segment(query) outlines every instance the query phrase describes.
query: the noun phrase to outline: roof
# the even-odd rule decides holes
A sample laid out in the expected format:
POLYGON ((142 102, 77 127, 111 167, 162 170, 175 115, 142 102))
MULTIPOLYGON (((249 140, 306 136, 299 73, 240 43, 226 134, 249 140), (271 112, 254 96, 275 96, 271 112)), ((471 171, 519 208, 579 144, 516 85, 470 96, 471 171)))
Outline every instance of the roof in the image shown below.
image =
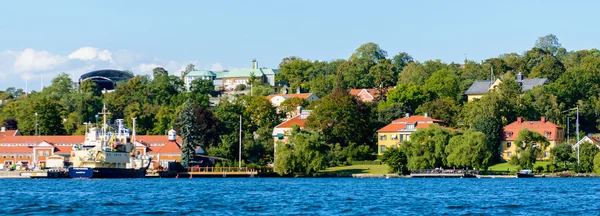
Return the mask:
POLYGON ((250 76, 253 72, 255 76, 259 77, 265 75, 274 75, 280 72, 278 69, 258 68, 260 69, 234 69, 227 71, 222 71, 214 72, 216 76, 216 78, 225 78, 244 77, 250 77, 250 76))
POLYGON ((45 141, 49 143, 83 143, 85 140, 85 136, 8 136, 1 139, 0 138, 0 143, 34 143, 36 144, 45 141))
POLYGON ((299 94, 275 94, 267 96, 267 100, 268 98, 269 100, 277 96, 281 96, 287 99, 288 98, 296 97, 301 98, 307 99, 308 98, 312 95, 314 94, 312 93, 301 93, 299 94))
MULTIPOLYGON (((146 143, 159 143, 163 144, 168 142, 169 141, 167 136, 165 135, 136 135, 136 141, 137 141, 143 144, 146 143)), ((176 140, 179 144, 180 143, 182 142, 182 138, 179 136, 178 135, 176 140)))
POLYGON ((518 120, 511 123, 507 125, 503 128, 505 132, 511 132, 518 135, 517 136, 509 137, 503 136, 503 139, 508 140, 512 140, 517 138, 520 131, 524 129, 527 129, 531 131, 534 131, 543 135, 544 135, 544 132, 551 132, 550 136, 546 137, 550 140, 555 140, 561 137, 557 137, 558 133, 551 133, 558 129, 562 129, 563 128, 551 122, 547 121, 542 117, 543 121, 523 121, 521 117, 519 117, 518 120))
POLYGON ((156 152, 158 153, 164 153, 162 154, 171 153, 177 153, 177 154, 181 153, 181 147, 177 142, 173 141, 169 141, 156 152))
POLYGON ((4 132, 0 132, 0 139, 1 139, 7 136, 14 136, 18 135, 18 130, 7 130, 4 132))
POLYGON ((31 153, 33 152, 33 148, 25 146, 0 146, 0 153, 31 153))
MULTIPOLYGON (((488 92, 493 82, 494 81, 486 80, 476 80, 469 88, 469 89, 464 93, 468 95, 479 94, 484 94, 488 92)), ((515 80, 522 85, 522 92, 524 92, 532 89, 537 86, 547 84, 549 83, 548 79, 544 78, 533 78, 531 79, 515 80)))
POLYGON ((303 128, 305 124, 307 117, 310 115, 311 111, 309 110, 303 110, 301 114, 299 115, 297 115, 282 123, 274 127, 277 128, 290 128, 294 125, 298 125, 301 128, 303 128))
POLYGON ((442 125, 443 127, 444 122, 440 120, 424 116, 410 116, 408 117, 400 118, 392 121, 391 123, 378 130, 377 132, 396 132, 402 130, 414 130, 422 128, 428 128, 430 125, 435 124, 442 125), (414 129, 407 129, 407 125, 413 125, 416 123, 414 129))
POLYGON ((577 148, 580 144, 587 142, 592 143, 590 144, 595 144, 599 149, 600 147, 600 140, 598 138, 590 136, 585 136, 574 145, 572 147, 573 149, 577 148))
POLYGON ((216 77, 216 73, 212 71, 205 70, 201 70, 199 71, 191 71, 186 74, 186 77, 191 76, 205 77, 206 76, 216 77))

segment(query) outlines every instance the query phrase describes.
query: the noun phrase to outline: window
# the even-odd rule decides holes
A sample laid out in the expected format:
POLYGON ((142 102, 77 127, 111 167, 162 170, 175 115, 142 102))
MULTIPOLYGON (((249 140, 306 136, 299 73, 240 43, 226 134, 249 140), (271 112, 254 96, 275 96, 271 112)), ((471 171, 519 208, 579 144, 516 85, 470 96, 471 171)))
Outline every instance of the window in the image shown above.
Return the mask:
POLYGON ((407 124, 406 127, 406 129, 414 129, 415 125, 413 124, 407 124))
POLYGON ((38 151, 38 156, 43 156, 43 151, 38 151))
POLYGON ((512 152, 507 152, 506 155, 507 157, 511 157, 512 156, 512 152))
POLYGON ((398 140, 398 135, 397 134, 393 134, 392 136, 391 134, 391 140, 398 140))
POLYGON ((549 151, 545 151, 544 153, 544 157, 549 157, 550 156, 550 152, 549 151))
POLYGON ((45 151, 44 155, 47 156, 49 156, 49 151, 45 151))
POLYGON ((29 156, 28 154, 27 158, 31 158, 30 154, 29 156))
POLYGON ((547 131, 546 130, 545 135, 548 139, 550 137, 552 133, 547 131))
POLYGON ((14 154, 12 157, 11 155, 11 158, 15 158, 14 154))
POLYGON ((380 145, 380 152, 385 152, 386 150, 386 146, 384 145, 380 145))
POLYGON ((403 142, 404 140, 404 135, 400 135, 400 142, 403 142))
POLYGON ((506 147, 509 148, 512 146, 512 142, 506 142, 506 147))
POLYGON ((23 158, 22 154, 21 156, 20 154, 19 158, 23 158))
POLYGON ((506 132, 505 135, 506 138, 509 138, 513 136, 513 132, 506 132))
POLYGON ((385 135, 380 135, 380 140, 386 140, 387 138, 387 136, 385 135))

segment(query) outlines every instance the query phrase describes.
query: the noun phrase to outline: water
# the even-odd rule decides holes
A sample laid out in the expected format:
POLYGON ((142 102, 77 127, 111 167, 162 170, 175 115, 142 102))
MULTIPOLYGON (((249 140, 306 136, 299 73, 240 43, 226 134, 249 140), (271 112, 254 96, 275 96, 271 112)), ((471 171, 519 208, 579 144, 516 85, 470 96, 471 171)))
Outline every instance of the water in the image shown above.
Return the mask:
POLYGON ((109 180, 33 179, 0 179, 0 214, 38 215, 61 214, 81 215, 137 214, 158 214, 179 215, 186 214, 209 215, 278 215, 282 214, 339 215, 399 215, 414 214, 418 215, 439 214, 512 214, 543 215, 563 215, 567 214, 594 215, 600 214, 600 179, 396 179, 309 178, 308 178, 196 178, 192 179, 131 179, 109 180))

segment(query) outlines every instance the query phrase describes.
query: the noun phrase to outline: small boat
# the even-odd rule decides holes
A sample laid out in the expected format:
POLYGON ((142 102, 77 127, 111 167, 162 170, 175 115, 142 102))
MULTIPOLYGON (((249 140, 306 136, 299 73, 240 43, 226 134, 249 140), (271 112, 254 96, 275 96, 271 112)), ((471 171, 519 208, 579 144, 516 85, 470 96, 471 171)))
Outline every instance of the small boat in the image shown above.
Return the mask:
POLYGON ((533 178, 534 176, 533 172, 530 170, 521 170, 521 171, 517 173, 517 178, 533 178))

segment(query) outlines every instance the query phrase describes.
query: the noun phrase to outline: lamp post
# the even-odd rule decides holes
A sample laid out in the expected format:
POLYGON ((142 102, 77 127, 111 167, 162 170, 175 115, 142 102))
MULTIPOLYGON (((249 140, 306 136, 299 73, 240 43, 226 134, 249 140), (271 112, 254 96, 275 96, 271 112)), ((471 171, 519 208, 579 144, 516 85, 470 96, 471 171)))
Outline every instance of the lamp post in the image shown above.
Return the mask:
POLYGON ((38 120, 38 114, 36 111, 35 115, 36 123, 35 135, 38 136, 39 135, 38 132, 38 125, 39 127, 38 120))
MULTIPOLYGON (((576 144, 578 143, 580 139, 579 138, 579 108, 577 105, 576 108, 573 108, 563 111, 563 113, 566 112, 574 110, 576 111, 576 144)), ((581 146, 577 145, 577 162, 578 168, 580 165, 580 147, 581 146)), ((568 117, 567 120, 567 126, 568 128, 569 121, 568 117)))

